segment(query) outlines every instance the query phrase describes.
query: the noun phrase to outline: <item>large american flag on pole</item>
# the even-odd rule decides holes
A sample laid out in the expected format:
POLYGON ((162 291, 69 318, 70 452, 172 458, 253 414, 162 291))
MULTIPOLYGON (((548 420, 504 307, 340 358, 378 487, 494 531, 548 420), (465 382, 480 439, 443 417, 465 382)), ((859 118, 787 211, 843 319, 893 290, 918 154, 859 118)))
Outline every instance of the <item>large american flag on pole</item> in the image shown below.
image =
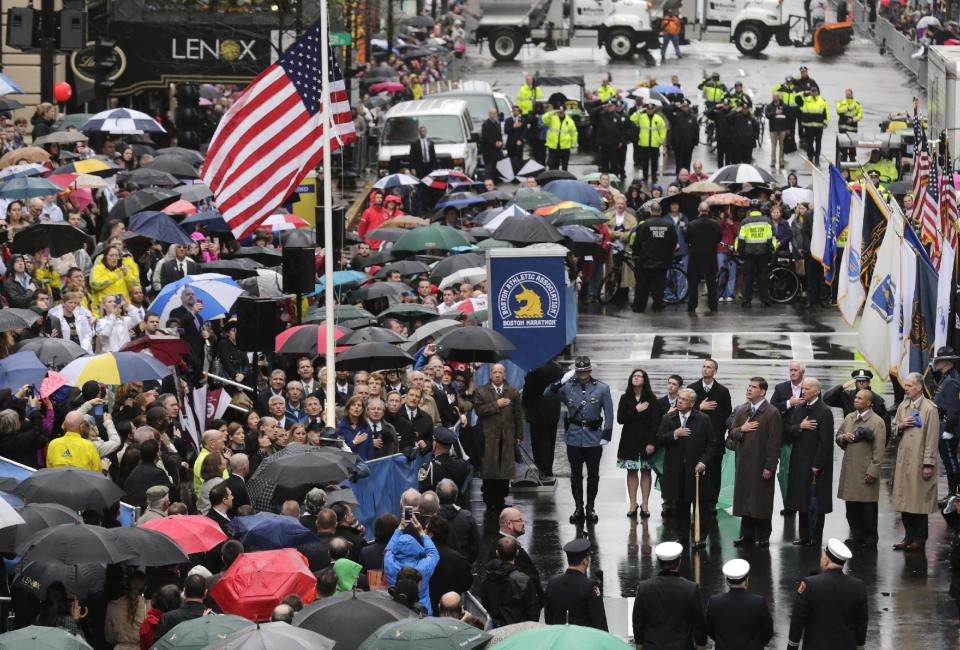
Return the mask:
POLYGON ((942 245, 942 240, 940 200, 940 184, 936 156, 933 156, 931 170, 925 190, 920 201, 921 239, 930 245, 930 256, 935 268, 939 267, 942 245))
POLYGON ((282 56, 276 63, 267 68, 255 79, 223 117, 211 142, 201 176, 213 192, 216 204, 237 239, 247 236, 268 216, 274 212, 322 158, 325 122, 332 126, 329 140, 331 151, 356 140, 345 84, 331 51, 321 54, 321 24, 318 20, 282 56), (330 103, 328 120, 324 120, 321 81, 321 55, 330 57, 330 103))

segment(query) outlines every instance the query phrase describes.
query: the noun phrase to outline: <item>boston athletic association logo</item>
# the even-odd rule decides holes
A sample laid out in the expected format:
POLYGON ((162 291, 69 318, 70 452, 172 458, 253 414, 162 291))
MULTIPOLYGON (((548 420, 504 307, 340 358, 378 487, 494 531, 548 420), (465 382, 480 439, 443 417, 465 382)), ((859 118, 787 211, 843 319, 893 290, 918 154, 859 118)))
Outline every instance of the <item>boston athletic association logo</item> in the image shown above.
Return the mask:
POLYGON ((538 272, 521 272, 510 276, 502 286, 497 298, 498 311, 504 327, 535 328, 551 328, 557 326, 560 306, 560 295, 555 283, 548 277, 538 272))

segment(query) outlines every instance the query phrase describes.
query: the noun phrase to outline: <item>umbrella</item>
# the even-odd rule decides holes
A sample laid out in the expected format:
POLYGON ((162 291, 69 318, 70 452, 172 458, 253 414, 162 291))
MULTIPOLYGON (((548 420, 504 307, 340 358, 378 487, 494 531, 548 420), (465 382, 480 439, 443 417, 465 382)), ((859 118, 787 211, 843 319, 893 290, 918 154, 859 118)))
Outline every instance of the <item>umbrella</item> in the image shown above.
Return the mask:
POLYGON ((387 343, 363 343, 352 347, 337 356, 335 362, 337 368, 341 370, 365 370, 370 371, 397 368, 402 368, 415 362, 412 357, 395 346, 387 343))
POLYGON ((280 237, 282 245, 288 247, 306 247, 311 248, 316 246, 317 240, 316 230, 312 227, 307 228, 280 230, 280 237))
POLYGON ((423 319, 432 319, 438 315, 436 309, 430 306, 416 303, 401 303, 392 306, 382 312, 378 315, 378 319, 382 321, 386 318, 395 318, 400 320, 413 321, 423 319))
POLYGON ((557 229, 573 244, 573 249, 583 254, 592 254, 599 253, 602 249, 600 244, 601 238, 598 232, 584 226, 574 225, 569 225, 565 226, 561 226, 557 229))
POLYGON ((575 174, 566 170, 547 170, 537 175, 537 182, 541 185, 557 180, 576 180, 577 178, 575 174))
POLYGON ((412 293, 411 288, 406 284, 399 282, 391 282, 379 281, 375 283, 353 292, 352 296, 354 300, 371 300, 379 298, 386 298, 392 302, 399 302, 403 296, 412 293))
POLYGON ((705 202, 710 206, 718 205, 719 206, 725 206, 730 205, 740 207, 748 207, 750 204, 750 199, 741 195, 730 193, 722 193, 720 194, 716 194, 706 197, 705 202))
MULTIPOLYGON (((50 158, 50 154, 45 149, 35 146, 31 146, 13 150, 0 157, 0 167, 5 167, 16 164, 27 163, 42 163, 47 162, 50 158)), ((1 105, 0 110, 4 110, 1 105)))
POLYGON ((508 219, 522 216, 526 216, 531 213, 516 204, 512 204, 504 208, 483 224, 485 229, 491 232, 497 228, 508 219))
POLYGON ((12 354, 4 359, 0 359, 0 388, 7 388, 15 392, 25 385, 38 386, 46 375, 47 367, 37 356, 33 351, 26 350, 12 354))
POLYGON ((486 199, 479 196, 472 192, 453 192, 445 195, 439 200, 435 206, 436 211, 449 207, 453 207, 457 208, 475 204, 486 203, 486 199))
POLYGON ((349 333, 339 341, 346 346, 369 342, 386 343, 406 343, 407 339, 401 335, 391 330, 380 327, 367 327, 349 333))
POLYGON ((129 220, 128 232, 162 242, 171 244, 188 245, 195 243, 193 239, 168 215, 158 211, 144 211, 131 216, 129 220))
POLYGON ((19 109, 24 108, 24 106, 17 100, 5 97, 1 97, 0 100, 0 111, 8 112, 19 109))
MULTIPOLYGON (((374 319, 374 314, 353 305, 343 304, 345 305, 335 305, 333 313, 335 323, 341 323, 345 321, 359 319, 374 319)), ((309 310, 304 316, 304 322, 321 322, 326 320, 326 311, 321 307, 309 310)))
POLYGON ((681 192, 689 194, 705 193, 726 192, 727 190, 726 186, 711 181, 703 180, 691 184, 681 190, 683 191, 681 192))
POLYGON ((39 392, 41 399, 45 399, 49 397, 58 390, 64 386, 69 385, 69 381, 58 372, 51 370, 49 370, 47 376, 41 383, 39 392))
POLYGON ((184 563, 189 561, 188 556, 172 538, 161 532, 141 527, 120 527, 108 529, 108 534, 119 547, 127 550, 132 556, 123 563, 138 566, 164 566, 184 563))
POLYGON ((144 113, 130 109, 118 108, 94 114, 79 130, 86 132, 104 132, 116 134, 159 133, 166 133, 165 129, 152 117, 144 113))
POLYGON ((713 173, 707 180, 721 184, 742 184, 746 183, 755 184, 766 184, 773 185, 777 184, 775 177, 769 172, 761 168, 751 164, 732 164, 724 167, 713 173))
POLYGON ((240 285, 243 290, 251 296, 275 298, 279 298, 287 295, 283 292, 282 285, 282 276, 279 272, 268 269, 258 269, 255 276, 244 279, 240 281, 240 285))
POLYGON ((172 311, 182 305, 182 291, 189 286, 194 292, 197 302, 203 301, 199 314, 205 320, 216 319, 230 312, 237 299, 242 295, 243 290, 236 281, 225 275, 212 273, 189 275, 164 286, 147 309, 161 316, 161 322, 166 322, 172 311))
POLYGON ((430 278, 432 282, 438 282, 448 275, 458 270, 480 266, 485 263, 485 256, 477 253, 466 253, 455 255, 441 259, 433 268, 430 273, 430 278))
MULTIPOLYGON (((326 325, 318 325, 308 324, 293 327, 285 330, 276 336, 275 343, 275 352, 289 354, 301 354, 313 357, 326 354, 326 343, 327 329, 326 325)), ((347 330, 334 326, 334 339, 339 340, 348 334, 347 330)), ((337 346, 334 351, 339 352, 346 350, 347 346, 337 346)))
POLYGON ((292 230, 300 228, 306 228, 313 227, 307 221, 296 215, 279 213, 267 217, 259 226, 269 228, 274 231, 281 231, 292 230))
POLYGON ((124 491, 108 478, 97 472, 69 467, 42 468, 30 475, 11 491, 31 503, 51 503, 66 506, 77 512, 89 509, 100 509, 110 507, 124 496, 124 491))
POLYGON ((207 210, 205 211, 199 211, 195 214, 188 216, 180 222, 180 226, 188 230, 193 230, 192 225, 200 224, 209 231, 214 232, 229 232, 230 228, 224 220, 221 213, 216 210, 207 210))
POLYGON ((38 604, 45 599, 47 590, 52 583, 59 582, 66 587, 68 599, 75 597, 82 601, 91 595, 103 591, 106 577, 106 563, 83 563, 69 565, 61 562, 49 561, 26 561, 21 563, 13 582, 14 594, 23 595, 36 599, 38 604))
POLYGON ((674 85, 666 84, 660 84, 652 87, 651 90, 657 92, 664 94, 683 94, 683 90, 679 87, 674 85))
POLYGON ((193 184, 183 185, 175 188, 174 191, 178 193, 182 199, 194 203, 212 197, 213 193, 208 186, 202 183, 191 183, 193 184))
POLYGON ((55 131, 32 141, 33 146, 41 146, 49 144, 71 144, 79 142, 85 142, 89 139, 85 135, 77 131, 55 131))
POLYGON ((409 337, 409 341, 414 347, 418 347, 428 338, 436 338, 451 330, 463 326, 459 320, 454 320, 452 315, 436 319, 417 328, 409 337))
POLYGON ((172 188, 179 185, 180 181, 171 174, 159 170, 147 168, 140 168, 133 171, 121 173, 118 178, 118 181, 128 185, 133 184, 140 186, 155 186, 172 188))
POLYGON ((251 515, 235 517, 228 524, 233 537, 244 543, 245 547, 264 550, 284 548, 295 548, 314 540, 313 532, 304 527, 296 518, 269 512, 261 512, 251 515))
POLYGON ((168 155, 156 158, 145 167, 148 169, 164 172, 181 179, 194 179, 198 178, 196 170, 191 163, 177 156, 168 155))
POLYGON ((67 564, 100 563, 107 564, 122 562, 134 556, 129 548, 117 544, 105 528, 81 523, 66 523, 56 525, 39 531, 16 547, 16 552, 25 559, 56 562, 67 564))
POLYGON ((400 215, 402 216, 395 217, 384 222, 378 227, 383 228, 405 228, 407 229, 416 228, 429 225, 431 221, 410 215, 400 215))
POLYGON ((511 182, 527 176, 533 176, 544 169, 543 165, 533 160, 520 161, 516 166, 511 158, 504 158, 496 163, 496 168, 500 175, 506 182, 511 182))
POLYGON ((163 189, 140 189, 121 200, 109 211, 109 218, 114 218, 124 220, 128 219, 131 215, 151 209, 158 210, 180 199, 179 195, 171 190, 163 189))
POLYGON ((240 631, 254 627, 252 622, 245 618, 229 614, 204 616, 182 622, 170 630, 152 646, 150 650, 203 650, 213 643, 222 641, 231 635, 240 631))
POLYGON ((42 165, 34 163, 13 165, 0 170, 0 179, 16 177, 21 177, 38 176, 48 173, 48 169, 42 165))
POLYGON ((73 189, 104 189, 110 187, 110 184, 102 177, 91 174, 81 174, 76 176, 71 186, 73 189))
POLYGON ((413 16, 405 18, 401 20, 401 24, 422 28, 432 28, 436 22, 432 17, 420 15, 418 16, 413 16))
POLYGON ((12 552, 39 531, 57 525, 67 523, 79 523, 80 519, 77 512, 61 505, 50 503, 29 503, 20 508, 18 513, 22 520, 22 523, 0 529, 0 551, 7 552, 12 552))
POLYGON ((487 270, 483 267, 472 267, 456 271, 449 275, 441 281, 438 288, 442 290, 448 287, 463 283, 476 284, 487 279, 487 270))
POLYGON ((167 366, 174 366, 180 364, 183 360, 183 356, 191 354, 191 349, 186 341, 176 336, 158 335, 146 335, 133 340, 123 345, 120 351, 127 352, 137 352, 146 351, 161 363, 167 366))
POLYGON ((394 254, 401 252, 414 253, 435 249, 440 250, 448 250, 456 246, 467 245, 471 243, 462 232, 446 225, 435 224, 421 228, 417 228, 408 233, 398 240, 391 249, 394 254))
POLYGON ((163 209, 163 213, 183 216, 196 214, 198 210, 195 205, 183 199, 180 199, 169 205, 163 209))
POLYGON ((602 199, 594 186, 581 181, 569 180, 556 180, 548 183, 543 187, 544 191, 553 194, 562 200, 568 200, 573 201, 596 208, 600 207, 602 203, 602 199))
MULTIPOLYGON (((346 287, 352 285, 358 285, 370 280, 370 276, 363 272, 352 270, 347 270, 343 271, 335 271, 333 274, 333 280, 332 284, 334 288, 341 287, 346 287)), ((322 293, 326 287, 326 276, 321 276, 315 287, 315 293, 322 293)))
POLYGON ((14 330, 23 329, 29 327, 40 318, 40 315, 30 309, 12 308, 8 308, 0 309, 0 332, 6 332, 14 330))
POLYGON ((0 499, 0 534, 12 528, 17 528, 26 523, 23 518, 12 505, 5 500, 0 499))
POLYGON ((519 188, 515 194, 512 203, 528 211, 532 211, 538 208, 559 203, 561 199, 551 193, 543 191, 525 188, 519 188))
POLYGON ((206 552, 228 539, 216 522, 204 515, 174 515, 149 521, 138 527, 162 533, 171 539, 186 553, 190 554, 206 552))
POLYGON ((398 173, 385 176, 377 181, 373 187, 377 189, 386 190, 392 189, 396 187, 411 186, 416 186, 421 183, 420 179, 408 174, 398 173))
POLYGON ((677 193, 671 196, 665 196, 658 199, 662 209, 662 212, 665 216, 669 211, 669 207, 671 203, 675 202, 679 204, 679 212, 692 218, 698 213, 698 208, 703 197, 690 194, 677 193))
POLYGON ((264 466, 263 472, 257 472, 257 477, 270 482, 281 488, 296 489, 305 486, 338 483, 350 477, 356 470, 357 456, 350 452, 328 447, 302 448, 300 453, 293 453, 277 458, 275 462, 264 466))
POLYGON ((52 175, 71 174, 87 174, 105 177, 118 173, 118 167, 109 162, 95 158, 90 159, 78 160, 68 164, 60 166, 51 172, 52 175))
POLYGON ((256 276, 258 270, 264 269, 263 265, 253 259, 245 258, 237 258, 239 259, 219 260, 202 264, 201 271, 208 271, 227 276, 235 280, 239 280, 256 276))
POLYGON ((501 190, 494 190, 490 191, 484 192, 480 195, 486 202, 504 202, 512 200, 513 195, 501 190))
POLYGON ((384 91, 393 92, 401 92, 405 90, 405 86, 399 82, 389 81, 374 83, 369 86, 368 91, 376 93, 384 91))
POLYGON ((404 620, 386 624, 377 629, 364 643, 360 645, 358 650, 399 650, 413 648, 425 650, 469 650, 484 646, 491 637, 490 634, 453 618, 428 618, 413 620, 404 620))
POLYGON ((420 181, 433 189, 446 189, 448 185, 454 182, 473 183, 472 179, 462 172, 449 169, 434 170, 420 181))
MULTIPOLYGON (((243 616, 256 621, 268 621, 271 617, 272 611, 286 595, 296 594, 307 604, 316 599, 316 578, 309 568, 306 558, 292 547, 284 549, 241 554, 230 566, 209 592, 210 597, 218 603, 224 612, 243 616)), ((280 515, 272 515, 298 524, 295 519, 280 515)), ((238 517, 234 521, 254 518, 267 513, 245 517, 238 517)))
POLYGON ((50 627, 35 625, 31 625, 15 631, 0 634, 0 650, 22 650, 27 647, 33 650, 92 650, 91 646, 82 638, 74 635, 59 627, 50 627))
POLYGON ((80 249, 93 240, 82 230, 65 222, 41 222, 30 225, 16 233, 11 244, 11 251, 17 253, 32 254, 44 249, 49 249, 51 256, 58 257, 80 249))
POLYGON ((0 187, 0 198, 5 199, 27 199, 47 196, 60 193, 64 188, 44 178, 28 177, 17 177, 6 180, 0 187))
POLYGON ((156 150, 156 157, 171 157, 180 158, 188 161, 192 164, 198 166, 204 162, 204 155, 199 151, 177 146, 172 147, 167 147, 156 150))
POLYGON ((252 259, 266 266, 279 266, 282 262, 282 252, 276 249, 257 246, 239 247, 232 255, 233 258, 247 258, 252 259))
POLYGON ((804 202, 812 204, 814 199, 812 190, 796 187, 791 187, 782 192, 782 202, 794 210, 799 203, 804 202))
POLYGON ((510 340, 495 330, 485 327, 460 327, 445 334, 436 341, 438 353, 445 359, 453 361, 474 362, 496 362, 509 355, 505 354, 516 349, 510 340))
POLYGON ((295 616, 294 621, 295 626, 316 632, 331 639, 337 643, 339 648, 356 648, 382 625, 416 617, 413 610, 393 600, 390 595, 382 591, 344 592, 316 602, 306 607, 295 616))
POLYGON ((374 278, 385 278, 391 271, 398 271, 401 276, 410 276, 430 273, 430 268, 422 262, 415 260, 401 260, 403 261, 392 262, 385 265, 375 274, 374 278))
POLYGON ((931 27, 941 28, 942 25, 939 19, 936 16, 929 15, 921 17, 916 24, 916 29, 927 29, 931 27))
POLYGON ((550 625, 532 629, 511 635, 496 645, 497 650, 581 650, 585 648, 592 650, 632 650, 633 646, 629 645, 610 633, 593 628, 573 625, 550 625))
POLYGON ((508 637, 530 629, 534 629, 544 627, 544 623, 529 621, 525 621, 495 628, 489 631, 492 637, 488 646, 489 649, 497 645, 508 637))
POLYGON ((397 227, 382 227, 382 226, 366 233, 366 238, 373 240, 395 242, 401 238, 407 231, 406 229, 397 227))
POLYGON ((498 248, 515 248, 512 243, 492 238, 489 238, 479 243, 478 247, 483 250, 486 250, 498 248))
POLYGON ((85 382, 93 380, 110 385, 118 385, 141 381, 159 381, 171 374, 172 370, 158 360, 148 355, 126 352, 109 352, 103 354, 81 357, 69 363, 59 372, 74 386, 82 386, 85 382))
POLYGON ((232 634, 223 640, 207 646, 207 650, 264 650, 268 648, 281 648, 285 650, 332 650, 335 645, 333 641, 312 631, 296 627, 284 622, 269 622, 232 634))
POLYGON ((562 241, 563 236, 556 228, 545 219, 532 215, 511 218, 507 220, 494 231, 493 236, 497 239, 517 244, 527 244, 547 242, 555 243, 562 241))

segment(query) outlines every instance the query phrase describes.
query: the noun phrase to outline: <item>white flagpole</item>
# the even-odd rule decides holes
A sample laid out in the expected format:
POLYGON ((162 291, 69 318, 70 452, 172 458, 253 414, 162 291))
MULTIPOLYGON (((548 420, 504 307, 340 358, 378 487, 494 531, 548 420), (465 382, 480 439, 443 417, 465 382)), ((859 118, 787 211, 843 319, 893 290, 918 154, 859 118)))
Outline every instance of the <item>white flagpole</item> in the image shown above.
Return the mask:
POLYGON ((325 379, 326 391, 325 422, 327 427, 335 427, 336 390, 335 386, 334 293, 332 289, 334 268, 332 213, 331 153, 330 148, 332 122, 330 112, 329 18, 327 0, 321 0, 320 5, 321 35, 320 51, 321 65, 321 93, 323 126, 322 133, 323 201, 324 273, 326 278, 325 303, 325 337, 326 353, 325 357, 326 375, 325 379))

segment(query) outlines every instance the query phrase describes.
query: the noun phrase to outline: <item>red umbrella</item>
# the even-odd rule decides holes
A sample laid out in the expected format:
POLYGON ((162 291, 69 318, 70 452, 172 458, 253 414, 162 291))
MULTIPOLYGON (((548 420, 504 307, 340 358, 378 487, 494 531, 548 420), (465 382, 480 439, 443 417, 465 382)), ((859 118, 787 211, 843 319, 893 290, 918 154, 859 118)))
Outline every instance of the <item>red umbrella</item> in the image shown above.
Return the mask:
MULTIPOLYGON (((285 330, 275 337, 275 352, 290 354, 302 354, 312 356, 322 355, 326 353, 326 325, 307 324, 293 327, 285 330)), ((340 327, 334 327, 334 339, 338 340, 350 332, 340 327)), ((350 346, 338 346, 334 349, 337 353, 347 350, 350 346)))
POLYGON ((187 201, 181 199, 168 206, 164 207, 162 211, 167 214, 188 215, 197 214, 197 207, 187 201))
POLYGON ((152 356, 165 365, 170 366, 178 365, 183 362, 183 355, 190 355, 190 349, 187 343, 178 337, 162 335, 148 335, 129 342, 122 347, 121 351, 135 352, 148 351, 152 356))
POLYGON ((384 91, 395 92, 401 92, 405 90, 405 87, 402 83, 391 81, 372 84, 369 88, 370 92, 376 93, 384 91))
POLYGON ((316 599, 316 576, 311 572, 306 558, 295 549, 288 548, 276 550, 241 554, 231 565, 208 594, 220 605, 224 613, 234 614, 255 621, 269 620, 273 610, 287 595, 295 594, 301 597, 304 603, 309 603, 316 599))
POLYGON ((175 515, 152 520, 139 526, 163 533, 174 540, 187 554, 199 553, 208 551, 229 538, 212 519, 201 515, 175 515))

